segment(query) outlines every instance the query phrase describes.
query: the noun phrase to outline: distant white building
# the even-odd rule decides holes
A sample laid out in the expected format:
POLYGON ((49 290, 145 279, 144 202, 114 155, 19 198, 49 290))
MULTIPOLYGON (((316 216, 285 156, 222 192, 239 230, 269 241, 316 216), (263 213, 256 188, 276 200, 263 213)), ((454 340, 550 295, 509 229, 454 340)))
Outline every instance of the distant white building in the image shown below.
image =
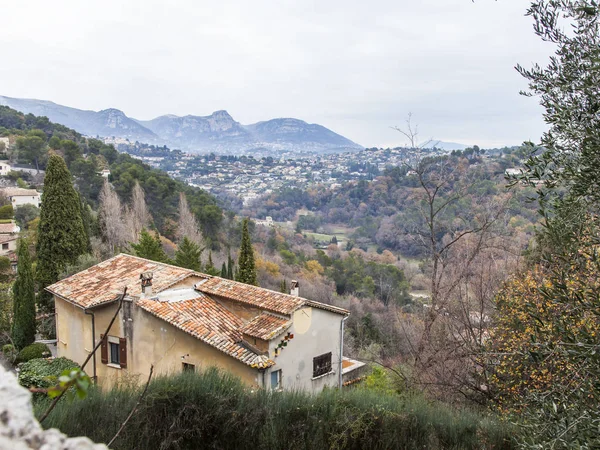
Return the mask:
POLYGON ((111 173, 110 170, 105 168, 100 173, 100 174, 103 178, 107 178, 109 177, 111 173))
POLYGON ((519 168, 507 168, 505 171, 505 175, 509 176, 513 176, 518 175, 523 173, 523 170, 519 168))
POLYGON ((275 225, 271 216, 267 216, 265 220, 254 220, 257 226, 258 225, 266 226, 270 227, 274 227, 274 225, 275 225))
POLYGON ((0 161, 0 176, 7 176, 10 171, 12 170, 11 166, 8 161, 0 161))
POLYGON ((0 190, 9 200, 14 208, 24 205, 29 204, 39 207, 41 202, 41 198, 40 194, 34 189, 26 189, 10 187, 0 190))

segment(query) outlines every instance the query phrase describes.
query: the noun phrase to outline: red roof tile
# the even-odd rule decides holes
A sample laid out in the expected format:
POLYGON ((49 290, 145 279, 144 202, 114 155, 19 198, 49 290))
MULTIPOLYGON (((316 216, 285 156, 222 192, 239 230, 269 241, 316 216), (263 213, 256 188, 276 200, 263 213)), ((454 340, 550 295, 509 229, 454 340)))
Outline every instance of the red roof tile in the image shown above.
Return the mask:
POLYGON ((272 366, 274 362, 264 355, 258 355, 241 344, 242 336, 240 331, 243 327, 243 321, 230 312, 216 301, 205 295, 189 291, 197 297, 188 300, 164 301, 154 298, 139 299, 136 304, 148 312, 240 361, 252 367, 259 368, 264 368, 272 366))
POLYGON ((264 340, 269 340, 279 335, 291 326, 291 320, 280 318, 268 313, 263 313, 252 320, 240 329, 241 333, 264 340))
POLYGON ((299 297, 281 293, 258 287, 217 277, 212 277, 197 284, 196 289, 206 294, 217 296, 254 306, 260 309, 267 310, 281 314, 290 314, 297 309, 304 305, 305 300, 299 297))
POLYGON ((153 284, 152 288, 154 292, 159 292, 190 276, 207 277, 191 270, 152 261, 129 255, 121 254, 114 257, 47 287, 48 291, 84 308, 92 307, 115 300, 122 292, 124 287, 128 287, 128 297, 136 297, 141 295, 141 285, 139 277, 142 272, 153 272, 153 284))

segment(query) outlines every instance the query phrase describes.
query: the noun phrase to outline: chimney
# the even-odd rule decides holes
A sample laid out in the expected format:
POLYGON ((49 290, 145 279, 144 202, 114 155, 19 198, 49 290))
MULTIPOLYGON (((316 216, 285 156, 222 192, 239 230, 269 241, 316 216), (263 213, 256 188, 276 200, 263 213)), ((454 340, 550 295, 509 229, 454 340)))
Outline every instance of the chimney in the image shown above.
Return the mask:
POLYGON ((299 295, 299 285, 298 281, 294 280, 292 280, 291 282, 291 286, 290 295, 298 297, 299 295))
POLYGON ((142 297, 143 298, 150 296, 152 293, 152 288, 153 272, 144 272, 140 274, 142 297))

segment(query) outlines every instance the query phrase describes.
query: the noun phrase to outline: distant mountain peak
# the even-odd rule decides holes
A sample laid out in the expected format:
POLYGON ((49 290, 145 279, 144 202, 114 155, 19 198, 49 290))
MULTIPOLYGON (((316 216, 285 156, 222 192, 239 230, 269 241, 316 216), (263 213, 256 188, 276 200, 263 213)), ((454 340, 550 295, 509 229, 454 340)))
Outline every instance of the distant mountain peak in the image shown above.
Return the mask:
POLYGON ((277 151, 284 150, 326 152, 344 150, 357 150, 363 147, 336 133, 318 124, 310 124, 302 120, 293 118, 278 118, 247 125, 240 124, 225 110, 218 110, 207 116, 187 115, 183 117, 171 114, 163 115, 150 120, 138 120, 128 117, 121 109, 109 108, 98 112, 81 110, 60 105, 48 101, 29 99, 19 99, 0 96, 0 103, 26 113, 46 116, 54 122, 63 124, 89 136, 115 136, 152 144, 166 145, 184 150, 200 152, 217 151, 223 153, 237 153, 251 151, 257 148, 266 148, 277 151))

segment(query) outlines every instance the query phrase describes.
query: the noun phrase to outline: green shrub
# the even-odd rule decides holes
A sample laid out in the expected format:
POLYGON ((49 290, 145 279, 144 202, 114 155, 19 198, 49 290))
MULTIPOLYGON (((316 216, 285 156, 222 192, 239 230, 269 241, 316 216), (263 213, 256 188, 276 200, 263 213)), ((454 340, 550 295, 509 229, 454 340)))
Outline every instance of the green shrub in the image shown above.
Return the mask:
POLYGON ((0 206, 0 219, 10 219, 13 217, 14 213, 13 206, 11 205, 0 206))
POLYGON ((29 361, 36 358, 40 358, 47 357, 51 356, 51 352, 47 345, 40 343, 34 343, 24 348, 18 353, 16 361, 17 364, 29 361))
POLYGON ((19 367, 19 371, 18 380, 20 384, 26 387, 30 387, 47 388, 56 385, 58 378, 63 371, 67 369, 72 369, 80 366, 73 361, 63 357, 51 359, 38 358, 22 363, 19 367))
MULTIPOLYGON (((444 405, 427 401, 420 397, 403 397, 360 389, 341 391, 329 389, 316 396, 300 392, 273 392, 249 388, 232 376, 211 369, 200 373, 187 372, 173 376, 158 377, 152 380, 147 393, 129 422, 113 445, 114 449, 185 449, 208 448, 232 449, 247 448, 251 442, 253 449, 390 449, 515 449, 511 438, 512 429, 483 414, 465 410, 456 410, 444 405)), ((85 400, 59 403, 44 423, 44 427, 56 427, 71 436, 85 435, 97 442, 109 442, 137 401, 141 388, 124 387, 104 391, 91 387, 85 400)), ((43 413, 51 400, 42 397, 35 402, 36 414, 43 413)))

